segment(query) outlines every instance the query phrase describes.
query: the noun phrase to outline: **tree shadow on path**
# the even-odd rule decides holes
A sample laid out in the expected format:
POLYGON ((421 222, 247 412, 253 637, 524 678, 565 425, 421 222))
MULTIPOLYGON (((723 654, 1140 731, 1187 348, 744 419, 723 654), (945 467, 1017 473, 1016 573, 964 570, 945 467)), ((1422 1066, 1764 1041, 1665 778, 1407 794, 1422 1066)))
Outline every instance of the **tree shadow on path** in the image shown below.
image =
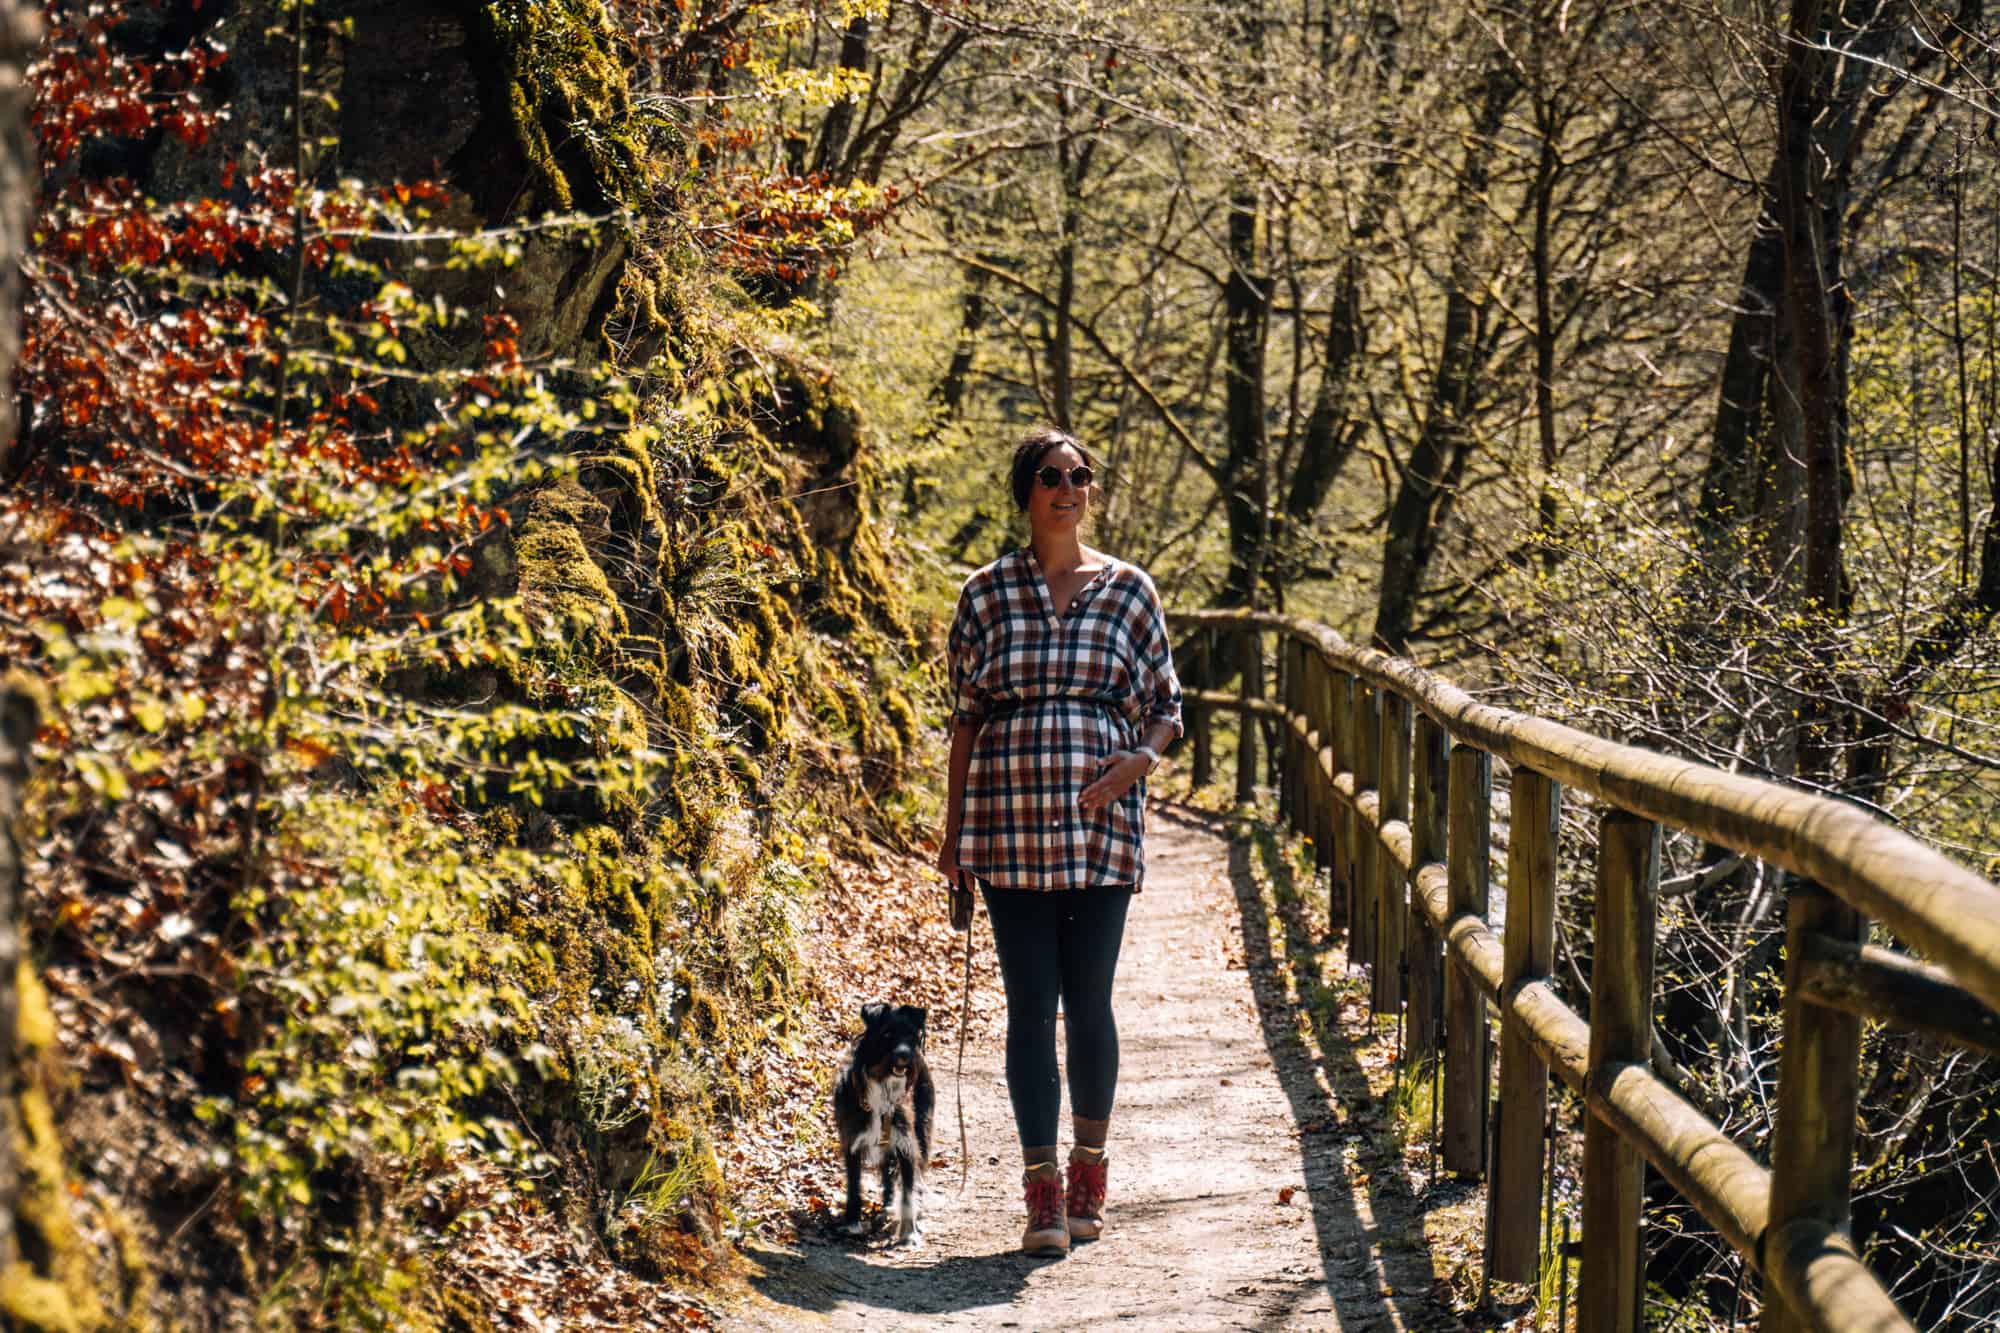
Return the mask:
MULTIPOLYGON (((1372 1097, 1351 1034, 1340 1028, 1337 992, 1319 979, 1331 941, 1317 938, 1305 914, 1291 867, 1273 843, 1264 846, 1263 867, 1276 884, 1278 935, 1251 867, 1260 840, 1242 838, 1234 820, 1190 807, 1160 805, 1157 814, 1230 840, 1229 875, 1238 910, 1241 939, 1263 1037, 1292 1112, 1326 1287, 1341 1330, 1459 1328, 1459 1322, 1433 1294, 1434 1272, 1422 1225, 1423 1204, 1408 1192, 1386 1109, 1372 1097), (1298 1002, 1289 996, 1280 971, 1288 964, 1296 981, 1298 1002), (1366 1182, 1359 1193, 1347 1166, 1350 1145, 1357 1174, 1366 1182), (1308 1037, 1302 1037, 1296 1016, 1305 1012, 1308 1037)), ((1297 1311, 1273 1311, 1269 1326, 1284 1326, 1297 1311)), ((1300 1291, 1293 1303, 1313 1294, 1300 1291)))
POLYGON ((984 1255, 960 1255, 932 1259, 921 1249, 903 1252, 888 1251, 810 1232, 800 1238, 797 1255, 761 1253, 764 1271, 751 1279, 751 1285, 777 1306, 825 1314, 846 1301, 863 1298, 870 1307, 916 1316, 941 1316, 972 1308, 1009 1305, 1022 1293, 1029 1273, 1049 1260, 1026 1257, 1012 1249, 984 1255), (890 1263, 881 1262, 885 1255, 907 1255, 890 1263))

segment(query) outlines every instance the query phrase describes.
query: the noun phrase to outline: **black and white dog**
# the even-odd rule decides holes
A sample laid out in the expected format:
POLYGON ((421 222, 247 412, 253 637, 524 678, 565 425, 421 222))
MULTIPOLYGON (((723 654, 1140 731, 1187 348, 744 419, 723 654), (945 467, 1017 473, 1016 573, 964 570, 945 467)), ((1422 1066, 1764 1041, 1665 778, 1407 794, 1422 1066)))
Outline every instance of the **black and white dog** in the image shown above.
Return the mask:
POLYGON ((880 1164, 883 1213, 896 1203, 895 1242, 915 1245, 921 1238, 920 1208, 930 1144, 935 1092, 922 1051, 927 1013, 924 1008, 871 1003, 861 1007, 864 1030, 833 1086, 834 1115, 845 1161, 847 1194, 841 1225, 849 1235, 861 1235, 861 1174, 865 1166, 880 1164), (885 1123, 888 1142, 884 1150, 885 1123))

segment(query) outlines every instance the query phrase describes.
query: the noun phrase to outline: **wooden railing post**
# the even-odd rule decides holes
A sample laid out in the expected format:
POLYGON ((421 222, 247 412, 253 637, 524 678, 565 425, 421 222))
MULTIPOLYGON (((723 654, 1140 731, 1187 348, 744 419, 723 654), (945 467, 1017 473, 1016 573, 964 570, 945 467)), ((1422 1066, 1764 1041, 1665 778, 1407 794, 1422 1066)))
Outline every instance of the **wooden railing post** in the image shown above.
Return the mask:
POLYGON ((1320 805, 1317 778, 1317 761, 1314 746, 1324 741, 1317 722, 1316 699, 1314 691, 1316 655, 1301 641, 1295 641, 1296 654, 1295 661, 1296 677, 1295 706, 1303 721, 1307 737, 1296 744, 1296 794, 1299 832, 1312 844, 1316 863, 1319 853, 1318 821, 1320 805))
MULTIPOLYGON (((1292 798, 1291 780, 1294 772, 1292 736, 1289 727, 1281 724, 1273 737, 1271 761, 1277 772, 1275 795, 1279 820, 1289 830, 1296 830, 1292 798)), ((1274 669, 1275 700, 1284 715, 1291 711, 1293 688, 1289 636, 1281 631, 1275 635, 1274 669)))
MULTIPOLYGON (((1377 903, 1374 990, 1376 1012, 1393 1014, 1401 1007, 1404 993, 1402 970, 1406 963, 1406 923, 1408 916, 1408 886, 1405 872, 1385 850, 1378 855, 1375 894, 1377 903)), ((1408 824, 1410 816, 1411 764, 1413 740, 1412 709, 1406 698, 1387 690, 1381 694, 1380 760, 1378 767, 1378 828, 1394 823, 1408 824)))
POLYGON ((1297 641, 1288 633, 1279 635, 1280 696, 1285 712, 1285 720, 1280 729, 1281 778, 1280 782, 1281 804, 1288 827, 1296 834, 1304 831, 1306 824, 1302 796, 1304 773, 1301 758, 1303 746, 1290 722, 1292 717, 1303 712, 1301 691, 1302 659, 1297 641))
MULTIPOLYGON (((1313 840, 1316 870, 1328 872, 1330 883, 1333 867, 1333 798, 1321 764, 1321 756, 1332 743, 1332 703, 1326 664, 1315 647, 1308 647, 1305 654, 1304 690, 1310 727, 1318 748, 1307 759, 1307 788, 1311 805, 1311 836, 1313 840)), ((1337 922, 1338 898, 1336 894, 1329 901, 1329 928, 1337 922)))
MULTIPOLYGON (((1353 889, 1355 865, 1354 833, 1356 822, 1346 801, 1336 801, 1334 813, 1334 852, 1332 897, 1333 921, 1345 929, 1350 962, 1355 948, 1355 897, 1353 889)), ((1336 774, 1353 771, 1355 694, 1355 678, 1345 670, 1333 673, 1329 689, 1329 705, 1332 717, 1333 747, 1336 774)))
MULTIPOLYGON (((1413 873, 1424 864, 1447 860, 1448 736, 1444 729, 1426 714, 1418 716, 1416 726, 1411 828, 1413 873)), ((1418 1067, 1433 1062, 1442 1010, 1440 939, 1413 879, 1410 887, 1409 984, 1406 1046, 1417 1054, 1418 1067)))
MULTIPOLYGON (((1786 958, 1777 1107, 1773 1129, 1767 1256, 1795 1245, 1819 1248, 1824 1228, 1844 1234, 1851 1223, 1851 1185, 1862 1019, 1854 1014, 1812 1003, 1801 984, 1801 973, 1814 953, 1814 936, 1855 944, 1865 942, 1868 927, 1862 915, 1812 883, 1799 883, 1791 890, 1787 918, 1786 958)), ((1799 1333, 1814 1326, 1772 1284, 1762 1327, 1781 1333, 1799 1333)))
MULTIPOLYGON (((1455 1175, 1489 1174, 1488 1275, 1515 1285, 1540 1279, 1545 1140, 1551 1066, 1586 1095, 1584 1328, 1628 1330, 1642 1321, 1643 1256, 1638 1234, 1649 1162, 1762 1277, 1767 1326, 1914 1331, 1849 1235, 1862 1014, 1989 1050, 2000 1046, 2000 941, 1986 926, 2000 914, 2000 888, 1853 806, 1597 737, 1475 699, 1448 681, 1346 644, 1328 628, 1283 616, 1223 611, 1174 615, 1177 626, 1202 626, 1214 657, 1203 713, 1240 707, 1245 728, 1239 793, 1247 800, 1257 787, 1255 722, 1265 714, 1258 630, 1296 637, 1309 651, 1282 664, 1280 682, 1339 781, 1329 784, 1313 753, 1271 770, 1308 825, 1326 820, 1336 918, 1345 908, 1350 962, 1388 970, 1380 823, 1398 830, 1387 844, 1408 849, 1427 889, 1436 892, 1435 803, 1448 805, 1443 877, 1448 935, 1442 1156, 1455 1175), (1770 1169, 1651 1068, 1652 932, 1658 908, 1659 829, 1674 828, 1801 878, 1790 895, 1782 1039, 1770 1169), (1552 985, 1561 779, 1604 806, 1634 811, 1602 823, 1591 1022, 1568 1008, 1552 985), (1487 923, 1492 758, 1514 771, 1506 928, 1499 938, 1487 923), (1396 769, 1397 709, 1407 703, 1465 741, 1451 750, 1443 794, 1431 794, 1441 739, 1428 730, 1402 761, 1419 770, 1417 791, 1406 799, 1396 769), (1487 1099, 1489 994, 1504 1013, 1496 1100, 1487 1099), (1864 947, 1871 915, 1930 962, 1864 947), (1243 670, 1239 699, 1221 687, 1231 666, 1243 670)), ((1408 988, 1418 1004, 1409 1039, 1421 1049, 1428 1039, 1421 970, 1408 988)), ((1401 929, 1426 953, 1423 922, 1401 929)))
MULTIPOLYGON (((1190 706, 1189 720, 1193 736, 1193 768, 1191 779, 1194 789, 1205 788, 1213 782, 1213 741, 1212 710, 1206 705, 1197 703, 1190 706)), ((1196 637, 1193 647, 1197 669, 1192 678, 1203 683, 1203 688, 1212 688, 1214 680, 1213 632, 1203 628, 1196 637)))
MULTIPOLYGON (((1350 914, 1352 922, 1349 953, 1351 962, 1380 966, 1375 954, 1377 919, 1377 869, 1380 847, 1374 834, 1358 816, 1352 822, 1353 873, 1350 914)), ((1378 692, 1373 688, 1357 680, 1355 684, 1352 731, 1354 784, 1356 799, 1377 787, 1381 729, 1378 692)))
MULTIPOLYGON (((1500 1071, 1501 1133, 1489 1188, 1494 1191, 1493 1228, 1488 1237, 1494 1277, 1508 1282, 1533 1283, 1539 1278, 1539 1224, 1548 1070, 1512 1015, 1503 1022, 1500 1071)), ((1556 851, 1561 790, 1555 782, 1531 770, 1516 767, 1512 779, 1506 914, 1503 938, 1503 1007, 1522 983, 1546 977, 1552 969, 1556 851)))
MULTIPOLYGON (((1597 1079, 1611 1075, 1619 1065, 1646 1066, 1650 1063, 1660 834, 1657 824, 1614 808, 1600 819, 1591 986, 1589 1058, 1594 1102, 1597 1079)), ((1642 1324, 1644 1254, 1640 1231, 1644 1200, 1645 1158, 1596 1113, 1585 1127, 1583 1182, 1583 1254, 1578 1325, 1582 1333, 1634 1333, 1642 1324)))
MULTIPOLYGON (((1239 806, 1248 806, 1255 800, 1258 716, 1247 707, 1241 710, 1236 791, 1236 801, 1239 806)), ((1239 636, 1237 651, 1240 667, 1240 696, 1245 702, 1263 698, 1263 665, 1261 653, 1261 636, 1256 630, 1247 630, 1239 636)))
MULTIPOLYGON (((1485 997, 1476 981, 1459 966, 1447 963, 1445 970, 1446 1034, 1447 1050, 1443 1099, 1445 1169, 1462 1178, 1476 1178, 1484 1172, 1485 1088, 1490 1055, 1485 997)), ((1484 922, 1488 908, 1492 782, 1491 756, 1462 743, 1453 747, 1450 757, 1448 859, 1449 919, 1467 911, 1484 922)))

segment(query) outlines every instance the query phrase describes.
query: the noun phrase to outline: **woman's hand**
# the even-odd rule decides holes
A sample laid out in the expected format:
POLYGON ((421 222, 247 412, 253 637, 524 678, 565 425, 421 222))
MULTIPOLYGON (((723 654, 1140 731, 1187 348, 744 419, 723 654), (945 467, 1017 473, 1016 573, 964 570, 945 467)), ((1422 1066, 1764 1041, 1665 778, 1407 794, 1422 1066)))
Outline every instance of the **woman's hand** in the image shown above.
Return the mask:
POLYGON ((934 866, 950 886, 958 885, 961 869, 957 854, 958 832, 954 829, 950 834, 941 840, 934 866))
POLYGON ((1099 761, 1100 772, 1098 777, 1083 789, 1078 798, 1078 807, 1087 812, 1105 809, 1126 794, 1134 784, 1150 772, 1151 763, 1147 756, 1128 750, 1117 750, 1099 761))

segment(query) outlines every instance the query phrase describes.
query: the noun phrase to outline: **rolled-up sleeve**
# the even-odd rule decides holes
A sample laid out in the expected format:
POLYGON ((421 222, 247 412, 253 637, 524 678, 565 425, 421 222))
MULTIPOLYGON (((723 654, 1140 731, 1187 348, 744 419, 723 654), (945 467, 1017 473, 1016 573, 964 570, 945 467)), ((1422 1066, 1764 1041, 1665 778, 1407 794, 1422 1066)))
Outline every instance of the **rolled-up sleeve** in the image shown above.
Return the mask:
POLYGON ((1151 580, 1147 578, 1145 585, 1144 624, 1138 637, 1142 696, 1145 700, 1142 730, 1163 722, 1170 725, 1177 739, 1184 734, 1182 715, 1183 695, 1174 666, 1163 605, 1151 580))
POLYGON ((969 583, 961 592, 947 639, 947 659, 953 704, 951 718, 952 725, 975 724, 985 720, 987 706, 979 686, 984 654, 984 635, 979 616, 979 601, 969 583))

